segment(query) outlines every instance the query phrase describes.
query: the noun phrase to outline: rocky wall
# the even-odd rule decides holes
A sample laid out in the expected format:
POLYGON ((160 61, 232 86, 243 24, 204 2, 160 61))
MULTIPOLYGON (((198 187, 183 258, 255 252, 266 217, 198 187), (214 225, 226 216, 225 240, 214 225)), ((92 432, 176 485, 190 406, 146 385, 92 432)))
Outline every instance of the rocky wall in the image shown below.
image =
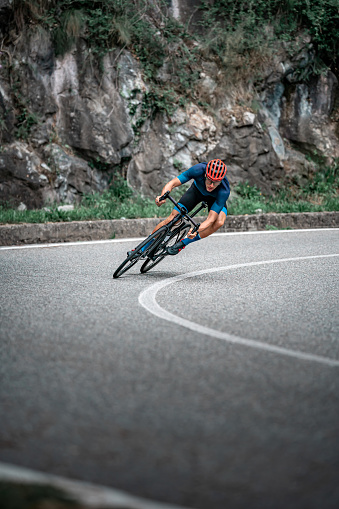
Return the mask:
MULTIPOLYGON (((83 194, 106 189, 115 173, 123 174, 134 189, 151 196, 159 192, 165 182, 195 163, 217 157, 223 159, 228 167, 228 176, 231 184, 246 180, 267 192, 283 181, 285 176, 294 172, 307 175, 313 166, 306 155, 315 152, 326 157, 329 162, 339 156, 337 79, 331 72, 302 81, 299 70, 311 65, 315 56, 310 38, 301 36, 294 52, 285 46, 280 47, 266 72, 255 105, 235 98, 220 77, 221 72, 214 61, 202 62, 200 76, 196 83, 195 96, 203 99, 208 108, 192 102, 178 107, 172 115, 159 112, 138 123, 144 113, 145 96, 150 88, 139 63, 128 50, 117 48, 106 55, 100 67, 83 40, 61 59, 55 57, 49 34, 41 30, 31 30, 3 49, 0 77, 0 201, 11 201, 14 206, 33 208, 41 207, 49 201, 70 203, 78 202, 83 194)), ((6 19, 11 2, 0 2, 0 19, 6 19)), ((159 71, 159 80, 166 83, 172 79, 165 68, 159 71)))

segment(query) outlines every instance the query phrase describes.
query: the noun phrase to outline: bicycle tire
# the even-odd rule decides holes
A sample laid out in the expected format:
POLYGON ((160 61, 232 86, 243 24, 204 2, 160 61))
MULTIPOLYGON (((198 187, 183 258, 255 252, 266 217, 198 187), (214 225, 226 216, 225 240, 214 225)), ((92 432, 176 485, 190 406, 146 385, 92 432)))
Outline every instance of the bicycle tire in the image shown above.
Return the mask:
MULTIPOLYGON (((114 272, 113 277, 115 279, 119 277, 126 272, 139 261, 141 257, 147 256, 150 252, 156 246, 152 245, 150 246, 143 252, 139 251, 153 238, 158 239, 160 243, 165 234, 167 230, 166 227, 163 227, 158 230, 145 239, 139 244, 137 245, 132 254, 127 256, 127 257, 119 266, 114 272)), ((156 245, 159 244, 155 240, 156 245)))
MULTIPOLYGON (((164 244, 159 243, 162 250, 164 250, 164 254, 162 256, 158 256, 156 260, 152 260, 152 258, 148 257, 141 267, 140 270, 141 273, 145 273, 152 269, 159 263, 167 256, 166 249, 169 245, 173 245, 183 239, 191 228, 191 225, 185 224, 174 228, 172 233, 168 240, 164 244)), ((149 254, 155 256, 153 255, 158 255, 156 251, 152 250, 149 254)))

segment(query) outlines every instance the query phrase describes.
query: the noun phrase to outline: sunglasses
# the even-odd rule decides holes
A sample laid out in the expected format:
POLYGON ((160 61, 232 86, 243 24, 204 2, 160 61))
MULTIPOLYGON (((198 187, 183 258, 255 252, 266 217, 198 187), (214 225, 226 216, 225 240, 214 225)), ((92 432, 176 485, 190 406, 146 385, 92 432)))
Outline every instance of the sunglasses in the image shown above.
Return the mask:
POLYGON ((209 182, 208 183, 212 184, 216 184, 219 185, 220 183, 220 181, 211 180, 211 179, 206 176, 206 173, 205 176, 205 180, 209 182))

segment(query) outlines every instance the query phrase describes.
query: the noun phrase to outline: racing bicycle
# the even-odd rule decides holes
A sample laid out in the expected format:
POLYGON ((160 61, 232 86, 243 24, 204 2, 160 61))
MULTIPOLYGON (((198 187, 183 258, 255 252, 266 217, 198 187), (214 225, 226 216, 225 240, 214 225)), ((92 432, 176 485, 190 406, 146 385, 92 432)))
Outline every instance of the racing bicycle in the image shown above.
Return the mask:
POLYGON ((160 202, 168 198, 180 212, 169 223, 163 226, 149 236, 139 244, 131 251, 128 252, 126 258, 116 270, 113 275, 113 278, 118 278, 127 271, 139 261, 144 261, 139 271, 144 274, 154 267, 164 259, 168 254, 167 249, 184 238, 192 228, 192 233, 197 232, 201 223, 196 223, 193 218, 198 212, 207 207, 207 203, 203 202, 189 215, 186 207, 179 205, 170 195, 169 191, 159 198, 160 202))

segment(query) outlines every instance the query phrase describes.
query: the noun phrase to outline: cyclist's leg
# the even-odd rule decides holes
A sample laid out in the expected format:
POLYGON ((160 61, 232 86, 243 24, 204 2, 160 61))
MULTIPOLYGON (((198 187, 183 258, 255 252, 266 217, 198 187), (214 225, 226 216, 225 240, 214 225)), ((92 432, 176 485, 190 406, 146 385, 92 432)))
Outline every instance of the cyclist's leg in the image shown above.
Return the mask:
POLYGON ((152 232, 153 233, 157 231, 158 229, 167 224, 177 215, 180 213, 177 210, 173 209, 170 215, 162 221, 156 226, 152 232))
MULTIPOLYGON (((204 196, 200 192, 194 183, 193 182, 189 189, 185 192, 181 198, 179 199, 178 204, 185 207, 186 208, 188 213, 192 211, 196 206, 197 205, 204 200, 204 196)), ((175 208, 173 209, 179 211, 176 206, 175 208)))
MULTIPOLYGON (((171 214, 157 225, 153 230, 149 237, 150 237, 162 227, 166 225, 175 218, 175 216, 179 215, 179 212, 176 208, 172 210, 171 214)), ((156 239, 150 239, 150 241, 142 248, 142 252, 146 250, 154 241, 156 239)))
MULTIPOLYGON (((202 201, 201 196, 200 198, 200 193, 193 183, 190 188, 186 191, 180 199, 178 203, 186 208, 189 213, 196 205, 202 201)), ((177 207, 174 208, 169 216, 158 224, 152 232, 153 233, 158 230, 162 226, 168 224, 175 216, 179 214, 179 211, 177 207)))
MULTIPOLYGON (((197 192, 199 195, 199 202, 204 201, 206 202, 208 207, 208 211, 210 211, 213 204, 215 202, 215 198, 211 196, 209 196, 203 195, 197 188, 197 192)), ((186 246, 191 243, 202 239, 205 236, 200 236, 199 232, 194 236, 196 237, 190 238, 188 237, 182 240, 183 245, 186 246)))
POLYGON ((224 225, 227 215, 227 208, 225 205, 214 222, 205 230, 200 234, 201 238, 205 238, 214 233, 218 230, 224 225))
MULTIPOLYGON (((181 205, 185 206, 189 212, 194 209, 197 205, 203 201, 208 201, 208 197, 202 194, 198 189, 194 183, 191 186, 178 202, 181 205)), ((178 242, 172 246, 168 247, 167 253, 171 255, 176 255, 190 243, 200 240, 199 233, 192 239, 187 238, 182 239, 178 242)), ((215 201, 214 197, 211 203, 215 201)))
POLYGON ((219 214, 214 222, 206 229, 201 233, 192 238, 186 238, 180 241, 172 246, 167 250, 168 254, 173 255, 177 254, 188 245, 192 243, 207 237, 218 230, 224 223, 226 219, 227 215, 227 210, 226 205, 219 214))

